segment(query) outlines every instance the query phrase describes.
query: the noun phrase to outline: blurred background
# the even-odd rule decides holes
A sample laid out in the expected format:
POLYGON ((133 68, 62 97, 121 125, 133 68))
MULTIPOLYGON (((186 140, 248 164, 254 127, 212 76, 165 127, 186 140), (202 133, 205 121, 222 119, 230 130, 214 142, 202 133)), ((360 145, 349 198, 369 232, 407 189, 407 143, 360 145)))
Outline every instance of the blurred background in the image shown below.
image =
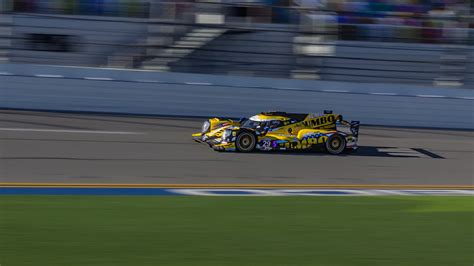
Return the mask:
POLYGON ((473 1, 463 0, 257 0, 238 1, 230 0, 177 1, 155 0, 2 0, 0 8, 0 60, 4 62, 154 70, 162 71, 319 80, 421 84, 437 86, 474 87, 474 22, 472 10, 473 1))

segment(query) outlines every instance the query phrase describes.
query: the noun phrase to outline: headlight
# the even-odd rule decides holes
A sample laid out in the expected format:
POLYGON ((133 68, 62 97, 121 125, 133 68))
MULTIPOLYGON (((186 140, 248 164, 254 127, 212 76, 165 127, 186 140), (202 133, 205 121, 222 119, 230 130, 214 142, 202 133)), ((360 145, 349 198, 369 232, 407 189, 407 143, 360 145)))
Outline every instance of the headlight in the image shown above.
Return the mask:
POLYGON ((209 121, 205 121, 202 126, 201 132, 204 133, 205 133, 209 130, 210 126, 210 125, 209 121))
POLYGON ((222 140, 224 141, 228 139, 231 135, 232 134, 232 130, 227 129, 225 130, 224 131, 222 135, 222 140))

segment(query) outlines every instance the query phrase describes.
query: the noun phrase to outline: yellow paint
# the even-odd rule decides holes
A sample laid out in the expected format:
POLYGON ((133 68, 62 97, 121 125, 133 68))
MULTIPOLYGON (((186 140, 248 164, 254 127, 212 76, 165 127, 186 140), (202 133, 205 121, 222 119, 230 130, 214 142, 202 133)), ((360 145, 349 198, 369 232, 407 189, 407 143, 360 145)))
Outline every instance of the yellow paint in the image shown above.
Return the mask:
POLYGON ((285 121, 289 120, 289 118, 281 116, 275 116, 269 115, 259 114, 254 116, 251 118, 255 118, 256 121, 267 121, 272 120, 285 121))

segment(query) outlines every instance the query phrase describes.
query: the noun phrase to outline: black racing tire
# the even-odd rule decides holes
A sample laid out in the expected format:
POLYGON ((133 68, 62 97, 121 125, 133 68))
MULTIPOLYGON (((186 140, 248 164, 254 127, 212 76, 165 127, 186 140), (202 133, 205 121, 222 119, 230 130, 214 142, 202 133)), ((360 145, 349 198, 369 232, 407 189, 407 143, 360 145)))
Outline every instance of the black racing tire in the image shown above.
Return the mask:
POLYGON ((327 140, 325 144, 326 149, 328 153, 335 155, 341 154, 345 150, 346 146, 346 141, 345 137, 339 134, 332 134, 327 140))
POLYGON ((237 135, 235 143, 236 149, 238 152, 242 152, 246 153, 251 152, 255 149, 257 140, 256 136, 254 133, 247 131, 242 131, 237 135))

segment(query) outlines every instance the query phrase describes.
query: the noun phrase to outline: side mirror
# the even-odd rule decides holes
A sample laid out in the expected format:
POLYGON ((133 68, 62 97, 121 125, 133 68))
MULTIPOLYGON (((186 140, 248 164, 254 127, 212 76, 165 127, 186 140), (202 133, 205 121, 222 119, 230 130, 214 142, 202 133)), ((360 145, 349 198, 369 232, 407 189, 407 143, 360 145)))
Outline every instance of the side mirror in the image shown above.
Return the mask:
POLYGON ((256 127, 255 131, 256 131, 258 135, 264 135, 268 133, 266 132, 268 132, 270 128, 267 126, 262 127, 262 125, 261 127, 260 125, 256 127))
POLYGON ((264 129, 264 134, 267 134, 270 129, 270 127, 266 126, 264 129))

